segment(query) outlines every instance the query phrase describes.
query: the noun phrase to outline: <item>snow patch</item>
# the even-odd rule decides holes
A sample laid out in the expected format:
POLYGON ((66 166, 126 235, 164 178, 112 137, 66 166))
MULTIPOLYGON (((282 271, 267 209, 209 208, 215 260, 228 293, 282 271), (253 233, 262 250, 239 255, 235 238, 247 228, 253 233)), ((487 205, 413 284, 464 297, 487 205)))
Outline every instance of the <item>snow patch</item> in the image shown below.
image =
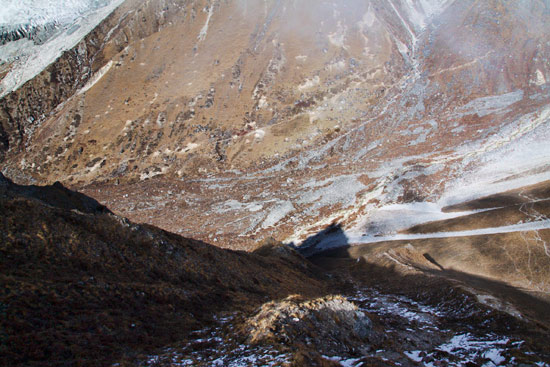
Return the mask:
POLYGON ((445 232, 440 232, 420 234, 398 234, 383 236, 374 236, 371 234, 364 234, 360 236, 350 234, 348 237, 350 244, 361 244, 381 242, 404 240, 430 239, 435 238, 468 237, 474 236, 522 232, 550 229, 550 220, 542 220, 533 222, 521 223, 512 225, 497 227, 472 230, 445 232))
POLYGON ((265 135, 265 131, 263 129, 259 129, 254 132, 254 138, 257 140, 261 140, 263 139, 265 135))
POLYGON ((296 210, 290 201, 282 201, 275 206, 269 213, 261 225, 262 230, 263 229, 273 226, 285 217, 291 212, 296 210))
POLYGON ((330 33, 328 36, 329 42, 333 45, 339 48, 343 48, 346 49, 345 43, 346 31, 346 27, 342 25, 341 21, 338 21, 337 25, 337 29, 336 32, 330 33))
POLYGON ((198 36, 197 38, 199 42, 204 40, 206 38, 210 21, 211 18, 213 13, 213 6, 212 4, 209 8, 207 17, 206 21, 204 25, 200 31, 198 36))
POLYGON ((405 351, 404 354, 410 359, 416 362, 421 362, 423 358, 419 355, 423 352, 419 351, 413 351, 409 352, 405 351))
POLYGON ((181 149, 180 152, 185 153, 186 153, 190 151, 199 147, 199 144, 193 143, 188 143, 185 148, 181 149))
POLYGON ((476 114, 481 117, 501 111, 505 108, 523 99, 524 94, 523 90, 516 90, 516 91, 500 95, 483 97, 475 99, 458 109, 458 113, 464 115, 471 115, 476 114))
POLYGON ((362 19, 359 23, 359 28, 363 30, 365 26, 371 28, 376 20, 376 16, 372 8, 370 3, 369 6, 368 10, 364 15, 362 19))
POLYGON ((320 78, 319 76, 315 76, 311 79, 306 79, 306 81, 298 86, 298 88, 300 91, 304 91, 312 88, 320 84, 320 78))
POLYGON ((473 214, 480 211, 452 212, 442 212, 442 207, 439 203, 425 202, 412 202, 414 203, 395 204, 391 204, 374 209, 356 226, 353 232, 360 233, 368 233, 374 236, 378 236, 384 234, 389 235, 422 223, 445 220, 473 214))
POLYGON ((492 340, 483 340, 475 337, 468 333, 466 334, 456 335, 448 342, 436 348, 439 350, 461 358, 463 362, 474 362, 475 357, 482 356, 491 360, 496 365, 498 365, 506 360, 500 354, 504 350, 510 339, 506 338, 492 340))
POLYGON ((259 211, 263 209, 263 205, 259 203, 255 202, 247 203, 243 203, 233 199, 232 199, 219 204, 213 209, 218 213, 222 213, 238 211, 243 211, 243 210, 251 212, 255 212, 259 211))
POLYGON ((550 141, 550 105, 540 112, 529 114, 504 128, 497 134, 495 134, 486 142, 477 146, 465 145, 459 152, 467 157, 465 163, 477 163, 477 167, 469 171, 462 173, 461 177, 448 185, 440 201, 442 205, 450 205, 538 183, 543 181, 550 180, 550 172, 547 166, 550 161, 550 145, 546 142, 550 141))
POLYGON ((258 108, 261 109, 266 108, 268 105, 266 96, 262 96, 259 100, 258 103, 258 108))
MULTIPOLYGON (((514 306, 495 297, 491 295, 485 294, 476 294, 476 297, 479 302, 490 307, 507 313, 517 318, 522 319, 522 316, 520 312, 516 310, 514 306)), ((471 291, 474 293, 476 291, 471 291)))
POLYGON ((329 64, 325 69, 331 72, 340 71, 345 70, 346 66, 346 62, 344 60, 340 60, 340 61, 329 64))
POLYGON ((538 86, 542 86, 542 85, 546 84, 546 79, 544 75, 541 71, 542 70, 537 69, 535 75, 534 84, 538 86))
POLYGON ((345 359, 341 357, 335 356, 332 357, 323 355, 322 357, 325 359, 335 362, 339 363, 341 366, 346 367, 353 367, 358 366, 357 363, 361 361, 361 358, 359 358, 345 359))
POLYGON ((82 94, 86 92, 94 86, 111 68, 113 64, 113 61, 111 60, 97 72, 93 75, 87 83, 78 93, 78 94, 82 94))

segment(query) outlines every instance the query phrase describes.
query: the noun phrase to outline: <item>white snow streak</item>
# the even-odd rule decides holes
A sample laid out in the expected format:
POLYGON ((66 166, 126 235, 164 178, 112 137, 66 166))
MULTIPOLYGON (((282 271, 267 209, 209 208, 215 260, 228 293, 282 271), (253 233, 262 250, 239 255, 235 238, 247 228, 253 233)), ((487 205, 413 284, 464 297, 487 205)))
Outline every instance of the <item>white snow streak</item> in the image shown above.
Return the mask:
POLYGON ((206 38, 210 21, 211 18, 213 13, 213 6, 212 4, 209 8, 209 9, 206 21, 199 34, 197 38, 200 41, 204 41, 205 37, 206 38))
POLYGON ((79 94, 85 93, 86 92, 90 89, 109 71, 113 64, 113 61, 111 60, 94 75, 92 77, 88 82, 79 92, 79 94))
POLYGON ((351 235, 347 237, 350 244, 362 244, 389 241, 426 239, 435 238, 466 237, 483 235, 487 235, 509 233, 532 231, 547 229, 550 229, 550 220, 544 220, 542 221, 530 222, 498 227, 471 230, 447 232, 440 232, 421 234, 397 234, 377 237, 371 235, 353 236, 351 235))

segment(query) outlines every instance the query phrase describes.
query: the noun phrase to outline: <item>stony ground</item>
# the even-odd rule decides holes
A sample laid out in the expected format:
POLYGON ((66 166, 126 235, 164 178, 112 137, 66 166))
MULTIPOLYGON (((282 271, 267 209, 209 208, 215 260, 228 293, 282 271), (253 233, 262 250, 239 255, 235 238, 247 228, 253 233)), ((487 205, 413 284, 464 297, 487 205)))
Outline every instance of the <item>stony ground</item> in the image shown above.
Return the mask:
POLYGON ((296 301, 287 299, 280 302, 265 304, 251 315, 233 314, 221 319, 216 327, 197 331, 187 342, 175 344, 159 352, 142 358, 141 366, 392 366, 548 366, 550 362, 550 351, 545 341, 548 336, 548 330, 487 307, 477 301, 474 295, 442 280, 424 279, 424 286, 428 284, 434 288, 419 289, 418 279, 397 276, 388 269, 379 273, 394 282, 391 290, 381 285, 387 282, 373 277, 367 282, 372 286, 367 286, 356 277, 352 282, 360 288, 346 292, 350 310, 359 314, 356 323, 362 317, 368 317, 366 335, 351 342, 349 336, 357 337, 353 328, 335 314, 342 308, 331 303, 333 298, 308 301, 312 305, 321 303, 327 310, 323 316, 317 315, 314 328, 303 329, 299 334, 287 334, 288 330, 298 330, 311 324, 309 313, 296 312, 288 319, 286 328, 281 329, 272 321, 286 318, 281 306, 296 301), (247 326, 259 320, 271 326, 271 332, 281 332, 266 343, 250 343, 256 334, 247 326), (340 326, 346 335, 337 334, 340 326), (253 332, 243 335, 242 330, 253 332))

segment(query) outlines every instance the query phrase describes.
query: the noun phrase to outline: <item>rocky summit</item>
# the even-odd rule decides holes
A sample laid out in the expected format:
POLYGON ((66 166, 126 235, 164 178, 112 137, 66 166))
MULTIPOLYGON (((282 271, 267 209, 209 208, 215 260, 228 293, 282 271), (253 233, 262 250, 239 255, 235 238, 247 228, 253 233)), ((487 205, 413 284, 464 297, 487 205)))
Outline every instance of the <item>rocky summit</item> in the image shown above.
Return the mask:
POLYGON ((423 366, 550 366, 550 200, 550 2, 539 0, 123 0, 5 1, 0 19, 0 280, 0 358, 2 365, 41 366, 75 365, 106 366, 423 366))

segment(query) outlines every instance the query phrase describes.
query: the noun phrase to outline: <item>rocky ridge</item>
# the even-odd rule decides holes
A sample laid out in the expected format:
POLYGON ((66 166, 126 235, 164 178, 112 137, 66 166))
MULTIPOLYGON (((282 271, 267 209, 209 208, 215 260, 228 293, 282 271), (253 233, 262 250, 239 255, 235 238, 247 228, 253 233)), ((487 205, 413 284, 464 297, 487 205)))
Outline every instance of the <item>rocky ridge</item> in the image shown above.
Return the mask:
POLYGON ((550 362, 550 351, 547 344, 548 322, 526 314, 513 315, 481 302, 473 290, 444 276, 416 271, 406 266, 398 267, 357 261, 352 257, 317 257, 312 263, 285 245, 271 241, 259 246, 255 254, 220 249, 202 242, 177 236, 147 225, 137 225, 102 208, 76 209, 87 198, 61 187, 21 187, 2 177, 0 184, 1 231, 0 292, 1 319, 0 360, 5 365, 45 366, 78 364, 84 366, 117 365, 167 366, 175 364, 201 366, 266 366, 408 365, 436 362, 460 367, 462 362, 502 365, 544 364, 550 362))

